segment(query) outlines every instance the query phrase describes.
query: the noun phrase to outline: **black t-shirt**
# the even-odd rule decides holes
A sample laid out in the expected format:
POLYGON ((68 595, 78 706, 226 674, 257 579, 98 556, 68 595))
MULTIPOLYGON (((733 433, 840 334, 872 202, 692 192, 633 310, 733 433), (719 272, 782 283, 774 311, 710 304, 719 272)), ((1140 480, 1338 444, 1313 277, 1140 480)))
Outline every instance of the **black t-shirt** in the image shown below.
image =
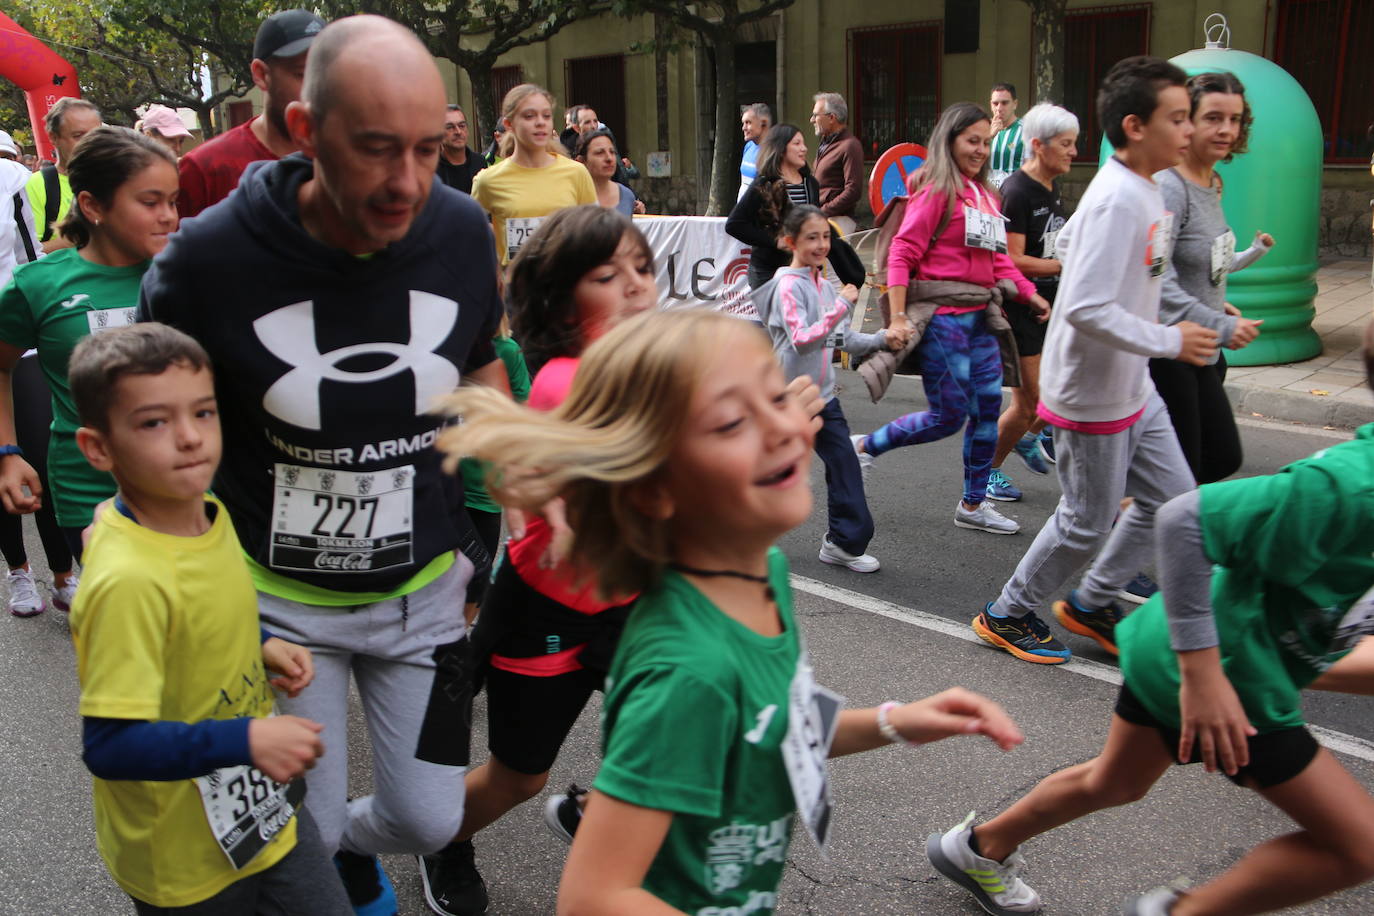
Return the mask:
POLYGON ((438 161, 436 173, 440 180, 448 186, 467 194, 471 193, 473 179, 476 173, 486 167, 486 161, 471 148, 467 148, 465 162, 461 165, 454 165, 448 162, 441 152, 438 161))
MULTIPOLYGON (((1054 183, 1053 190, 1047 189, 1023 170, 1017 170, 1003 184, 1000 190, 1003 199, 1002 210, 1007 219, 1006 232, 1025 235, 1025 255, 1039 258, 1054 257, 1053 252, 1046 253, 1046 239, 1053 239, 1066 222, 1058 182, 1054 183)), ((1059 274, 1048 277, 1031 278, 1038 293, 1052 303, 1059 284, 1059 274)))
POLYGON ((448 420, 430 413, 436 399, 456 387, 463 375, 496 359, 492 342, 501 314, 495 257, 486 217, 474 200, 437 183, 405 238, 368 257, 356 257, 315 240, 300 224, 296 193, 313 172, 310 160, 296 156, 250 167, 234 196, 183 225, 143 278, 141 316, 177 326, 203 344, 213 363, 225 447, 214 490, 228 508, 244 549, 254 560, 281 575, 340 592, 389 592, 443 552, 461 547, 469 528, 458 479, 443 472, 434 441, 448 420))

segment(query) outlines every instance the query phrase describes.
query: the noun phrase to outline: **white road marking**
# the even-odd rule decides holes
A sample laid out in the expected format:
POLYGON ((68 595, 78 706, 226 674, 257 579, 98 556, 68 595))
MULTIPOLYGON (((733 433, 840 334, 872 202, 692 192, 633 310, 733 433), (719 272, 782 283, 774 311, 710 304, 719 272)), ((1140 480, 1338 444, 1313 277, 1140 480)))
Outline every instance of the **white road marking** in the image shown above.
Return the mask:
MULTIPOLYGON (((901 606, 889 601, 793 573, 790 580, 794 589, 823 599, 973 643, 985 645, 966 623, 927 612, 901 606)), ((1309 728, 1318 742, 1330 750, 1374 763, 1374 742, 1338 731, 1310 724, 1309 728)), ((1115 685, 1121 685, 1122 675, 1117 667, 1092 660, 1075 657, 1058 669, 1115 685)))

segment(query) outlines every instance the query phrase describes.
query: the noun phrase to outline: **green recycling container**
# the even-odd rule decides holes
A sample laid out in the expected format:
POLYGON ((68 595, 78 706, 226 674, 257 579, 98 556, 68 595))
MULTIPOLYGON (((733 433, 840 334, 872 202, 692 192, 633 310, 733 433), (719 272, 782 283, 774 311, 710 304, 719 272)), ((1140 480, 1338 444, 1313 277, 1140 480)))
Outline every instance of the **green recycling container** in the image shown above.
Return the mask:
MULTIPOLYGON (((1223 209, 1241 250, 1250 245, 1257 230, 1271 233, 1276 246, 1260 261, 1228 277, 1228 298, 1247 318, 1264 320, 1259 337, 1245 349, 1224 351, 1229 364, 1237 366, 1267 365, 1307 360, 1321 354, 1321 340, 1311 326, 1317 289, 1318 243, 1324 139, 1318 115, 1303 87, 1277 64, 1261 56, 1208 42, 1208 46, 1173 57, 1171 61, 1191 75, 1205 72, 1230 71, 1243 83, 1254 118, 1246 153, 1216 167, 1224 182, 1223 209)), ((1104 138, 1102 162, 1113 152, 1104 138)))

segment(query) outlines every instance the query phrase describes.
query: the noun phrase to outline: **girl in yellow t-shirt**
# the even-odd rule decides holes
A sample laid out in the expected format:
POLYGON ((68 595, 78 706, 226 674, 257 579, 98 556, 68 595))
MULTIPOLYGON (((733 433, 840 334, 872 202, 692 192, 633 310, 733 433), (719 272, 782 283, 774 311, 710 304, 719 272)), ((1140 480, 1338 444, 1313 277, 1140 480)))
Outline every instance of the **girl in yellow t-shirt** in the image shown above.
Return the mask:
POLYGON ((592 179, 585 166, 569 158, 558 140, 553 121, 554 99, 548 91, 528 82, 515 87, 506 94, 502 107, 502 123, 508 131, 502 141, 503 160, 474 177, 472 195, 491 217, 500 263, 505 266, 537 228, 543 218, 564 207, 598 202, 592 179))

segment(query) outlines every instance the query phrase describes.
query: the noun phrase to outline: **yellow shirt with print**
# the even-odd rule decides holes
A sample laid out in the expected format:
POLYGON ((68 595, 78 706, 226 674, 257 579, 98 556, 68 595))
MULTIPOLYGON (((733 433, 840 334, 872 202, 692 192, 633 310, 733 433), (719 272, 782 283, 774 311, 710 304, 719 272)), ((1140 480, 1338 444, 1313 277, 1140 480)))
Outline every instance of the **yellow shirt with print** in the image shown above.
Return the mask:
POLYGON ((500 264, 506 265, 524 239, 521 229, 536 228, 531 225, 513 226, 510 235, 507 230, 507 220, 540 219, 566 207, 597 203, 595 187, 588 171, 580 162, 557 156, 552 164, 541 168, 533 169, 518 165, 513 157, 503 160, 496 165, 478 172, 473 181, 472 197, 491 215, 500 264))
MULTIPOLYGON (((25 191, 28 197, 35 224, 35 230, 42 241, 46 226, 46 218, 47 188, 41 168, 29 178, 25 186, 25 191)), ((65 219, 71 205, 73 196, 68 175, 58 171, 59 197, 59 204, 56 218, 52 227, 51 238, 58 238, 57 226, 65 219)))
MULTIPOLYGON (((87 547, 81 587, 70 614, 81 690, 79 713, 89 717, 187 722, 271 714, 274 700, 263 665, 256 595, 227 510, 211 498, 217 510, 209 531, 197 537, 177 537, 146 529, 109 507, 100 514, 87 547)), ((98 847, 114 879, 129 895, 158 907, 183 907, 209 898, 237 880, 272 866, 295 846, 295 818, 244 868, 235 872, 211 832, 195 781, 95 780, 94 803, 98 847)))

